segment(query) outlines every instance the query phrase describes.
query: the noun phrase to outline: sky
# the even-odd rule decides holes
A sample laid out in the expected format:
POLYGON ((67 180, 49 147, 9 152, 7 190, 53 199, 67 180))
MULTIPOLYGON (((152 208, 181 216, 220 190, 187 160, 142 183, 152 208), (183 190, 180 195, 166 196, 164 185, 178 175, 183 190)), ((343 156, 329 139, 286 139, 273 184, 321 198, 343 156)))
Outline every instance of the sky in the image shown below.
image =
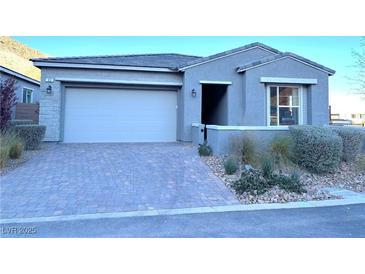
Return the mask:
MULTIPOLYGON (((354 92, 354 87, 349 78, 355 75, 356 71, 354 66, 355 60, 352 55, 352 50, 359 51, 361 37, 350 37, 346 36, 340 37, 282 37, 278 36, 268 37, 255 37, 251 36, 245 37, 236 36, 232 37, 200 37, 195 36, 189 37, 174 36, 156 37, 122 37, 114 36, 110 37, 102 36, 91 37, 79 36, 73 36, 51 37, 53 36, 33 37, 17 36, 13 38, 48 55, 60 57, 65 56, 108 55, 146 53, 176 53, 206 56, 238 47, 254 42, 261 42, 279 50, 292 52, 335 70, 336 74, 330 78, 329 83, 331 100, 339 104, 344 96, 352 96, 354 92)), ((365 107, 365 100, 360 103, 356 102, 360 108, 365 107)), ((359 99, 355 97, 351 100, 357 101, 359 99)))

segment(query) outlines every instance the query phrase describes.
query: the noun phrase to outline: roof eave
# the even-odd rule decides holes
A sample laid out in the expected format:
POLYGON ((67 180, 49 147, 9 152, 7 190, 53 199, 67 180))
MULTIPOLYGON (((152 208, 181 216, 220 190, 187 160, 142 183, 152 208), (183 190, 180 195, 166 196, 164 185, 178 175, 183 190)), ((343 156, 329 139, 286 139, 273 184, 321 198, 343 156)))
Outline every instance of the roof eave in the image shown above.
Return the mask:
POLYGON ((0 71, 1 71, 8 74, 21 79, 28 82, 32 83, 36 85, 40 85, 40 83, 39 81, 29 77, 20 73, 7 68, 2 66, 0 66, 0 71))
POLYGON ((314 64, 314 62, 308 62, 307 60, 303 60, 302 58, 295 57, 297 56, 286 55, 276 59, 267 61, 259 64, 246 67, 238 67, 236 71, 239 73, 245 72, 245 71, 249 70, 262 66, 284 59, 289 58, 300 62, 304 64, 312 67, 318 70, 325 72, 330 76, 333 76, 336 72, 337 71, 328 68, 321 65, 314 64))
POLYGON ((156 67, 138 66, 115 65, 100 64, 78 63, 57 62, 51 61, 45 61, 41 60, 31 59, 33 62, 34 66, 38 67, 39 68, 45 67, 60 68, 78 68, 97 69, 120 70, 139 71, 162 72, 178 72, 177 68, 156 67))
POLYGON ((247 51, 251 50, 255 48, 259 48, 272 53, 275 54, 280 54, 280 51, 260 43, 254 43, 237 50, 233 50, 227 51, 227 54, 220 55, 223 53, 218 53, 213 55, 202 58, 202 60, 191 63, 179 68, 179 71, 184 72, 186 69, 200 65, 210 62, 228 57, 234 55, 247 51), (221 56, 214 57, 212 57, 217 55, 221 56))

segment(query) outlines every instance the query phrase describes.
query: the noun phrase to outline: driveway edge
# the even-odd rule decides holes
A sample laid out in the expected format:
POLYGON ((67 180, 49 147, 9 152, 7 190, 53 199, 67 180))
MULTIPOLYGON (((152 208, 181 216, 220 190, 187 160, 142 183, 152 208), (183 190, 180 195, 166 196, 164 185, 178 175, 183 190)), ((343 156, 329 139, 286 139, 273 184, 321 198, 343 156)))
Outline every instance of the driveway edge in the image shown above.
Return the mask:
POLYGON ((191 214, 214 213, 249 211, 283 209, 308 208, 337 206, 359 204, 365 204, 365 194, 357 193, 349 190, 333 188, 329 188, 328 190, 331 194, 342 197, 342 199, 328 200, 281 203, 255 204, 234 205, 222 206, 199 207, 191 208, 166 209, 122 212, 104 213, 86 214, 74 215, 65 215, 45 217, 23 218, 0 219, 0 224, 31 223, 47 222, 66 221, 94 220, 97 219, 121 218, 140 217, 165 216, 191 214))

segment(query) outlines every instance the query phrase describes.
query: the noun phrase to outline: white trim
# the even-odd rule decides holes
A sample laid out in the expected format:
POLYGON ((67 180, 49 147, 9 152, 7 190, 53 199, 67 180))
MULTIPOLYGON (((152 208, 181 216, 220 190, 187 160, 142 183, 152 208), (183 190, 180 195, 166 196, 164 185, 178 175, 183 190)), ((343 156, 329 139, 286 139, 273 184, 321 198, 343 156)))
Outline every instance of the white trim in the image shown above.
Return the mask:
POLYGON ((266 88, 266 124, 269 128, 271 125, 270 126, 271 121, 270 117, 271 115, 271 101, 270 88, 268 85, 266 88))
POLYGON ((279 130, 280 131, 284 131, 289 130, 289 127, 287 126, 228 126, 210 125, 206 125, 207 130, 208 129, 225 131, 223 130, 233 131, 231 130, 244 131, 254 130, 269 131, 275 131, 279 130))
POLYGON ((295 84, 318 84, 318 80, 317 79, 301 78, 288 78, 270 77, 261 77, 260 80, 260 82, 265 83, 272 83, 295 84))
POLYGON ((64 63, 60 63, 54 62, 56 63, 47 62, 33 61, 34 66, 39 67, 54 67, 75 68, 81 68, 98 69, 119 70, 145 71, 164 72, 176 72, 178 71, 174 70, 168 68, 148 67, 146 67, 126 66, 112 65, 102 65, 84 64, 64 63))
POLYGON ((5 73, 9 74, 16 77, 29 82, 34 84, 40 86, 40 82, 38 81, 28 77, 24 75, 14 71, 6 68, 2 66, 0 66, 0 71, 1 71, 5 73))
POLYGON ((304 123, 304 106, 303 101, 304 87, 302 86, 300 86, 299 91, 299 105, 300 109, 299 114, 299 125, 303 125, 304 123))
POLYGON ((231 56, 244 52, 257 48, 259 48, 266 51, 274 54, 277 55, 278 53, 269 50, 260 46, 255 46, 245 49, 232 53, 221 56, 207 60, 208 61, 203 61, 195 64, 189 65, 185 67, 179 69, 179 71, 183 71, 189 68, 197 66, 214 61, 231 56))
POLYGON ((196 123, 192 123, 192 127, 199 127, 203 125, 204 124, 196 123))
POLYGON ((200 84, 217 84, 226 85, 230 85, 233 83, 230 81, 216 81, 202 80, 201 82, 200 80, 200 84))
POLYGON ((140 85, 144 85, 165 86, 175 86, 179 87, 183 85, 183 83, 179 82, 153 82, 139 81, 121 80, 117 80, 97 79, 77 78, 67 78, 59 77, 54 79, 57 81, 66 82, 92 83, 96 83, 117 84, 121 84, 140 85))
POLYGON ((237 72, 242 72, 259 67, 265 65, 281 60, 288 58, 292 59, 299 62, 314 68, 321 71, 328 73, 329 75, 333 75, 333 73, 327 70, 322 69, 318 67, 303 61, 299 59, 292 56, 286 56, 273 60, 262 63, 258 65, 243 69, 238 69, 237 72))
POLYGON ((290 106, 293 107, 299 108, 298 115, 298 125, 303 125, 304 120, 303 118, 304 114, 303 95, 303 88, 302 86, 294 85, 268 85, 266 88, 266 94, 267 98, 266 103, 267 101, 267 106, 266 111, 267 111, 266 115, 267 125, 269 127, 283 127, 279 125, 280 120, 279 115, 279 111, 277 112, 278 118, 277 125, 275 126, 271 126, 270 123, 271 106, 270 93, 270 88, 273 87, 277 88, 277 109, 279 110, 279 108, 282 107, 287 107, 289 106, 280 105, 279 102, 279 97, 278 88, 283 87, 298 88, 299 106, 290 106))
POLYGON ((28 104, 32 104, 34 101, 33 97, 34 93, 34 89, 32 88, 28 88, 30 87, 23 86, 22 89, 22 103, 24 103, 24 94, 24 89, 26 89, 30 91, 31 91, 31 102, 27 103, 26 101, 25 103, 28 104))

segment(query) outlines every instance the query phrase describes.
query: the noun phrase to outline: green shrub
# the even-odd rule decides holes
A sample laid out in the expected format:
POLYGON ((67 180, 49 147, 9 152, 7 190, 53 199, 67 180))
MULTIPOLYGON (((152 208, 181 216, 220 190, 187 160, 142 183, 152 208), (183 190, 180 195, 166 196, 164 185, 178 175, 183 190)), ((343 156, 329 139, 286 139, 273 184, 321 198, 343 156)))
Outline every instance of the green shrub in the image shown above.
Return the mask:
POLYGON ((24 146, 22 142, 20 141, 16 142, 14 142, 14 143, 10 145, 9 154, 9 158, 12 159, 19 159, 21 156, 23 152, 24 146))
POLYGON ((278 174, 272 173, 266 179, 261 172, 256 170, 250 170, 252 171, 243 172, 239 180, 235 181, 232 185, 232 187, 238 195, 242 195, 244 193, 248 193, 252 195, 259 195, 263 194, 272 188, 272 187, 277 186, 284 190, 288 192, 294 192, 300 194, 305 193, 307 189, 305 189, 300 181, 299 173, 294 172, 289 176, 280 173, 278 174))
POLYGON ((338 167, 341 160, 342 150, 342 141, 340 137, 331 130, 332 129, 316 126, 290 126, 290 132, 294 142, 294 154, 297 163, 312 172, 319 173, 325 173, 333 171, 338 167))
POLYGON ((289 176, 287 176, 283 174, 272 174, 272 175, 269 180, 271 185, 276 185, 280 187, 282 189, 288 192, 294 192, 300 194, 305 193, 306 191, 303 187, 300 181, 300 177, 298 172, 294 172, 289 176))
POLYGON ((283 162, 284 163, 288 163, 292 157, 293 147, 293 139, 289 136, 278 136, 280 137, 276 137, 271 143, 270 146, 270 150, 274 157, 276 162, 279 164, 283 162))
POLYGON ((352 162, 356 160, 358 155, 362 152, 361 151, 363 143, 364 133, 361 129, 345 127, 332 127, 332 130, 335 132, 341 137, 343 146, 342 159, 343 160, 347 162, 352 162))
POLYGON ((205 144, 199 145, 198 151, 200 156, 211 156, 212 154, 212 150, 210 146, 208 144, 204 143, 205 144))
POLYGON ((356 159, 355 164, 356 171, 361 172, 365 172, 365 155, 361 155, 356 159))
POLYGON ((242 158, 244 162, 251 163, 251 164, 255 163, 256 159, 256 149, 254 141, 248 136, 244 136, 242 139, 242 158))
POLYGON ((230 139, 230 150, 232 154, 236 156, 243 162, 245 162, 251 164, 256 164, 257 162, 257 158, 256 145, 253 140, 249 135, 244 135, 246 136, 232 136, 230 139))
POLYGON ((238 163, 238 159, 236 157, 230 156, 224 162, 225 173, 229 175, 231 175, 235 173, 238 169, 239 165, 238 163))
POLYGON ((260 161, 262 173, 264 178, 270 178, 272 175, 274 171, 274 162, 273 158, 268 155, 264 155, 261 159, 260 161))
POLYGON ((3 133, 0 137, 0 166, 1 168, 5 167, 6 164, 9 158, 12 159, 17 159, 21 157, 23 150, 24 146, 22 140, 12 133, 6 132, 7 133, 3 133))
POLYGON ((8 160, 9 156, 9 149, 8 145, 3 143, 3 138, 1 138, 0 143, 0 168, 6 167, 5 166, 8 160))
POLYGON ((271 186, 270 186, 268 181, 261 175, 259 171, 254 170, 247 172, 243 172, 240 179, 236 181, 232 184, 232 188, 234 189, 237 194, 241 195, 246 192, 247 192, 254 195, 258 195, 263 194, 269 190, 271 186))
POLYGON ((40 146, 41 142, 44 137, 46 128, 45 126, 35 125, 18 125, 14 127, 14 131, 15 135, 22 139, 24 141, 25 149, 27 150, 31 150, 38 149, 40 146))

